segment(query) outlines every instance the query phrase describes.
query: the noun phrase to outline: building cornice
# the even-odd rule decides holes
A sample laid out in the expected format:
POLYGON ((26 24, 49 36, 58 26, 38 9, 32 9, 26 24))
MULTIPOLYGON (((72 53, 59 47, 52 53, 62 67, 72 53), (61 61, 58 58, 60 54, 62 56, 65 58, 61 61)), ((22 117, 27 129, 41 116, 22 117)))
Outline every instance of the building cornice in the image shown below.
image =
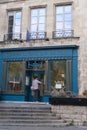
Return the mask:
POLYGON ((23 47, 19 48, 2 48, 1 47, 0 52, 9 51, 20 51, 24 50, 22 51, 31 50, 44 50, 42 49, 46 50, 55 49, 53 50, 58 49, 78 49, 79 46, 75 45, 63 45, 59 46, 50 46, 36 47, 27 47, 23 48, 25 47, 21 48, 23 47))
POLYGON ((0 4, 10 3, 15 2, 28 1, 26 0, 0 0, 0 4))

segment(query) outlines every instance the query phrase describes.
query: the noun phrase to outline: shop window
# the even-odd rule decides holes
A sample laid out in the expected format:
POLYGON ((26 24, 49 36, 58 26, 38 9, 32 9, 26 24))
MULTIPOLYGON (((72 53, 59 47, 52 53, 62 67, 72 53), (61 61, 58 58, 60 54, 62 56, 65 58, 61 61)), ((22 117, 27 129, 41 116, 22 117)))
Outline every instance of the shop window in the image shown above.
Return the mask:
POLYGON ((50 80, 51 90, 51 94, 54 96, 65 96, 67 91, 71 91, 72 86, 71 83, 71 60, 52 60, 54 61, 50 61, 50 80))
POLYGON ((25 71, 24 72, 25 63, 23 62, 3 62, 3 79, 2 86, 3 84, 2 89, 2 91, 6 93, 11 93, 9 94, 14 93, 24 93, 24 77, 25 73, 24 75, 25 71))
POLYGON ((23 80, 24 80, 23 77, 23 63, 21 62, 9 62, 8 65, 8 86, 7 87, 9 92, 20 93, 24 91, 23 80))

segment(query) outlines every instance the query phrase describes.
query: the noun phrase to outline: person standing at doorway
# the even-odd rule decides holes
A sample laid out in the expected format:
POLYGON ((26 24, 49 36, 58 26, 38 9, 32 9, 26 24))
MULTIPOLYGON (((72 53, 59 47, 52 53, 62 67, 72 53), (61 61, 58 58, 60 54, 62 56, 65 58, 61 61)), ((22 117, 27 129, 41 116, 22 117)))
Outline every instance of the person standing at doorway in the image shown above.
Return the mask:
POLYGON ((38 88, 39 84, 41 84, 43 83, 38 80, 38 76, 36 75, 34 75, 33 78, 32 87, 33 85, 34 97, 34 101, 38 101, 39 93, 39 86, 38 88))

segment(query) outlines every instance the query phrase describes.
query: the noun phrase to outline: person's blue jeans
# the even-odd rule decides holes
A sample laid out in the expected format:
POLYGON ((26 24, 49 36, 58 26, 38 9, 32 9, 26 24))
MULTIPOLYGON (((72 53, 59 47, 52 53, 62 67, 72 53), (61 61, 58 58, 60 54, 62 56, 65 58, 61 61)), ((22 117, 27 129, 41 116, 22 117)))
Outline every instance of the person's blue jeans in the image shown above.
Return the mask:
POLYGON ((35 90, 34 91, 34 101, 38 101, 38 89, 37 89, 35 90))

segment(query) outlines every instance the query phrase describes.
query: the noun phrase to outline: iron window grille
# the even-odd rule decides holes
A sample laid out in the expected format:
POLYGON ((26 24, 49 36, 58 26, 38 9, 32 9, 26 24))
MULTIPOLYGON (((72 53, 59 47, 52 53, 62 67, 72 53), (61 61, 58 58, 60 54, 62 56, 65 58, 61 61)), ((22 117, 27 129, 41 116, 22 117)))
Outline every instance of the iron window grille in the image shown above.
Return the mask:
POLYGON ((30 39, 45 39, 46 37, 46 32, 31 32, 30 35, 30 39))
POLYGON ((4 36, 4 40, 7 41, 16 40, 20 40, 21 38, 21 33, 8 33, 10 34, 5 34, 4 36))
POLYGON ((58 31, 53 31, 53 38, 69 38, 74 36, 74 31, 72 30, 56 30, 58 31))

